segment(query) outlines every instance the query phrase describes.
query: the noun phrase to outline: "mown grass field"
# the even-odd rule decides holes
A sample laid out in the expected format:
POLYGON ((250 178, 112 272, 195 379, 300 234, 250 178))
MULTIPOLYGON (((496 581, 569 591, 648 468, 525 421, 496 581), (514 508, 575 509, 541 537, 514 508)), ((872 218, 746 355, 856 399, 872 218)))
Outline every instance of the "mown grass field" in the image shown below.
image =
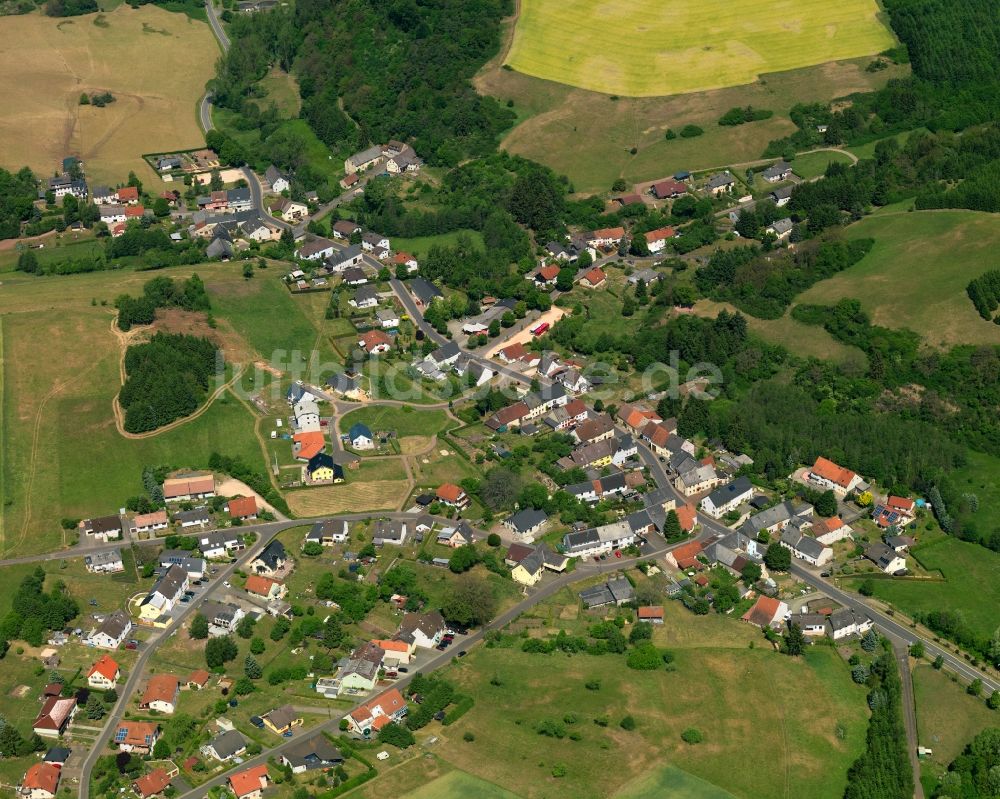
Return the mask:
POLYGON ((951 761, 960 754, 973 737, 985 728, 997 726, 997 713, 986 707, 982 698, 974 698, 967 694, 962 683, 953 682, 947 672, 934 670, 929 664, 923 663, 912 669, 912 677, 920 744, 933 749, 933 754, 925 762, 937 773, 943 772, 951 761))
POLYGON ((465 799, 473 796, 479 799, 517 799, 517 795, 497 785, 485 781, 462 771, 452 771, 447 774, 432 781, 415 790, 404 795, 403 799, 465 799))
POLYGON ((667 4, 653 0, 624 1, 570 0, 562 3, 522 0, 513 41, 505 62, 519 72, 596 91, 627 96, 661 96, 750 83, 762 74, 872 54, 892 46, 893 36, 878 18, 879 8, 875 0, 848 0, 833 5, 823 0, 762 0, 736 4, 718 0, 684 0, 667 4))
MULTIPOLYGON (((521 653, 518 648, 477 648, 445 673, 476 699, 476 704, 460 721, 444 730, 435 752, 449 763, 528 799, 553 796, 606 797, 623 790, 626 797, 664 796, 673 787, 686 797, 778 797, 793 795, 837 799, 842 796, 848 766, 863 747, 866 724, 864 689, 852 684, 846 662, 830 647, 813 647, 804 659, 792 659, 765 648, 758 632, 727 617, 694 617, 668 603, 668 616, 654 641, 675 651, 676 671, 640 672, 627 669, 621 656, 543 656, 521 653), (548 738, 536 732, 539 722, 558 721, 581 740, 548 738), (705 742, 691 747, 679 738, 687 726, 700 729, 705 742), (638 726, 630 733, 618 725, 626 714, 633 716, 638 726), (664 765, 682 768, 691 778, 660 772, 664 765), (555 765, 567 766, 565 777, 551 776, 555 765), (608 717, 607 727, 594 724, 594 718, 608 717), (466 730, 475 734, 472 743, 462 740, 466 730), (585 683, 599 681, 598 690, 586 689, 585 683)), ((542 630, 573 632, 593 619, 576 615, 577 597, 566 590, 531 612, 542 620, 542 630)))
POLYGON ((871 58, 866 57, 764 75, 754 83, 722 89, 669 96, 613 99, 606 94, 581 89, 504 69, 496 60, 485 67, 475 79, 476 89, 505 103, 512 99, 518 122, 501 142, 504 150, 537 160, 568 176, 577 193, 606 192, 617 177, 635 183, 661 178, 682 170, 712 169, 757 160, 770 141, 790 134, 796 129, 787 114, 796 103, 827 100, 880 87, 890 78, 908 75, 908 67, 894 67, 874 74, 864 71, 871 58), (774 111, 773 118, 736 127, 718 126, 718 119, 731 107, 749 105, 774 111), (667 129, 678 131, 688 124, 696 124, 705 131, 701 137, 665 139, 667 129))
MULTIPOLYGON (((927 571, 940 573, 945 579, 941 581, 929 582, 881 579, 873 580, 876 597, 892 604, 907 614, 944 609, 959 612, 978 635, 987 638, 996 631, 998 624, 997 609, 1000 605, 1000 555, 981 546, 943 535, 935 540, 912 550, 912 554, 927 571)), ((852 588, 857 588, 858 580, 851 580, 852 588)))
POLYGON ((0 105, 7 110, 0 118, 0 165, 15 169, 28 165, 41 176, 51 175, 66 155, 77 155, 83 159, 88 180, 93 184, 122 184, 132 169, 144 180, 154 180, 154 172, 140 159, 140 154, 201 145, 205 141, 196 121, 195 109, 219 53, 208 25, 148 4, 136 10, 125 4, 113 11, 58 20, 37 13, 4 18, 4 47, 0 52, 0 105), (110 91, 117 101, 103 108, 79 105, 80 94, 110 91))
MULTIPOLYGON (((145 465, 205 466, 212 451, 240 456, 263 471, 264 464, 250 411, 231 394, 223 394, 203 415, 168 432, 140 440, 124 439, 115 429, 111 403, 120 386, 119 363, 122 349, 112 330, 112 313, 98 302, 122 292, 139 293, 149 273, 107 272, 71 277, 33 278, 18 274, 5 281, 1 303, 3 355, 3 509, 0 550, 5 556, 50 550, 69 540, 60 523, 61 518, 80 518, 113 512, 142 489, 141 472, 145 465)), ((228 275, 233 286, 243 285, 236 267, 183 267, 159 272, 184 279, 195 270, 205 276, 211 268, 220 287, 228 275)))
POLYGON ((419 259, 426 256, 432 246, 453 246, 462 235, 467 236, 477 249, 484 249, 485 246, 480 232, 472 229, 463 229, 439 235, 410 238, 394 237, 392 243, 394 250, 408 252, 419 259))
POLYGON ((385 406, 359 408, 351 411, 342 417, 339 424, 341 432, 347 434, 353 424, 360 423, 367 425, 373 432, 384 431, 394 431, 397 437, 420 436, 429 437, 449 427, 449 420, 444 410, 438 409, 413 409, 407 406, 385 406))
POLYGON ((823 175, 830 163, 852 164, 852 160, 845 152, 831 150, 821 150, 797 155, 792 165, 795 174, 806 180, 823 175))
POLYGON ((967 283, 995 265, 995 254, 1000 243, 1000 229, 993 215, 971 211, 942 210, 921 212, 886 214, 866 218, 846 229, 845 234, 852 238, 870 237, 876 239, 872 251, 856 265, 812 287, 797 298, 797 302, 833 304, 843 297, 857 298, 871 315, 874 323, 891 328, 906 327, 921 334, 928 346, 947 347, 959 344, 1000 344, 1000 327, 980 318, 966 293, 967 283))
POLYGON ((679 768, 671 765, 645 775, 630 783, 614 795, 615 799, 659 799, 659 797, 669 797, 673 799, 733 799, 733 794, 683 771, 679 768))

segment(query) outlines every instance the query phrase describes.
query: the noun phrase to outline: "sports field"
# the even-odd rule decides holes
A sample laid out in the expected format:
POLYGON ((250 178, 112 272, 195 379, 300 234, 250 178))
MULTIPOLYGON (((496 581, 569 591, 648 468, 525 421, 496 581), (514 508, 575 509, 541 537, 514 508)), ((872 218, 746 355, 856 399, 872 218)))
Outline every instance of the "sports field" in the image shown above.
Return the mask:
POLYGON ((844 233, 851 238, 873 237, 876 245, 867 256, 851 268, 816 284, 797 298, 795 302, 833 304, 843 297, 857 298, 876 324, 892 328, 906 327, 921 334, 927 344, 936 347, 948 347, 959 344, 985 345, 1000 344, 1000 327, 981 319, 966 294, 967 283, 996 263, 995 254, 1000 243, 1000 228, 992 214, 959 210, 908 212, 903 211, 872 216, 848 227, 844 233))
POLYGON ((140 159, 140 154, 201 145, 205 141, 196 121, 195 108, 219 54, 208 25, 148 4, 136 10, 125 4, 110 12, 58 20, 39 14, 4 17, 2 22, 4 45, 0 50, 0 107, 0 165, 14 169, 27 165, 42 176, 53 174, 67 154, 82 158, 88 179, 92 184, 124 182, 131 169, 148 181, 154 174, 140 159), (103 108, 79 105, 80 94, 110 91, 117 100, 103 108))
POLYGON ((716 0, 522 0, 520 14, 506 63, 518 72, 600 92, 636 97, 669 95, 751 83, 762 74, 873 54, 892 46, 894 38, 878 18, 877 0, 752 0, 740 3, 716 0))

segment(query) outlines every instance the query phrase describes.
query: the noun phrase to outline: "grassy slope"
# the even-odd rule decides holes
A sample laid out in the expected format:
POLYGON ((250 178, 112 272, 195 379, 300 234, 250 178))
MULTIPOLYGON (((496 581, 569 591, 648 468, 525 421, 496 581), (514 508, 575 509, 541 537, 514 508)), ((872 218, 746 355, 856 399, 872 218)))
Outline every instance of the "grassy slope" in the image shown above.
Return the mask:
MULTIPOLYGON (((111 297, 123 291, 138 292, 149 274, 107 272, 74 277, 25 279, 22 275, 6 281, 3 302, 4 392, 3 396, 4 496, 11 504, 4 506, 2 550, 4 554, 36 552, 54 548, 64 539, 58 520, 112 512, 141 490, 141 470, 145 465, 204 466, 211 451, 228 452, 263 468, 263 460, 253 432, 252 415, 229 394, 221 398, 202 416, 167 433, 140 440, 123 439, 115 430, 110 406, 119 386, 119 345, 111 331, 110 309, 89 303, 92 297, 111 297), (39 348, 39 330, 45 330, 44 351, 39 348)), ((235 268, 212 267, 216 284, 242 285, 235 268)), ((184 277, 193 271, 188 267, 165 272, 184 277)))
POLYGON ((50 175, 64 155, 73 154, 82 157, 90 183, 123 183, 131 169, 145 180, 153 180, 153 172, 138 158, 142 153, 200 145, 204 140, 193 112, 218 53, 208 26, 149 4, 136 10, 126 5, 101 16, 89 15, 59 20, 36 14, 9 17, 4 20, 6 46, 0 57, 0 100, 5 109, 19 109, 0 118, 0 164, 15 169, 27 164, 41 175, 50 175), (81 92, 112 91, 117 101, 103 108, 77 105, 81 92))
POLYGON ((892 45, 894 37, 878 18, 878 6, 874 0, 849 0, 833 5, 823 0, 801 0, 794 4, 766 0, 736 5, 720 0, 675 2, 667 6, 653 0, 635 2, 580 0, 559 4, 523 0, 512 45, 505 61, 519 72, 597 91, 633 96, 659 96, 749 83, 765 73, 873 54, 892 45), (607 47, 607 31, 614 29, 620 38, 618 47, 607 47), (559 36, 560 47, 552 47, 553 36, 559 36))
POLYGON ((875 247, 861 262, 831 278, 815 285, 797 298, 798 302, 831 304, 843 297, 856 297, 871 314, 875 323, 888 327, 907 327, 922 334, 929 345, 945 347, 960 343, 975 344, 1000 344, 1000 328, 980 318, 965 293, 967 282, 991 266, 1000 238, 1000 230, 993 215, 969 211, 928 211, 869 217, 849 227, 845 234, 851 238, 872 237, 876 242, 875 247))
POLYGON ((473 795, 479 799, 517 799, 517 795, 497 785, 492 784, 461 771, 453 771, 413 791, 406 794, 404 799, 464 799, 473 795))
POLYGON ((417 410, 406 410, 400 407, 390 406, 360 408, 345 414, 340 423, 340 430, 346 434, 352 425, 360 422, 366 425, 374 432, 381 430, 394 430, 398 437, 415 436, 429 436, 446 428, 448 419, 444 411, 439 409, 417 410))
MULTIPOLYGON (((667 764, 679 764, 689 773, 742 797, 778 797, 793 789, 802 796, 840 798, 848 765, 862 747, 866 725, 862 689, 850 683, 847 666, 832 649, 815 648, 805 660, 793 660, 762 648, 756 632, 726 617, 693 617, 673 603, 668 603, 666 624, 657 633, 657 643, 675 650, 677 668, 674 673, 628 671, 620 656, 536 656, 509 649, 478 649, 454 666, 447 674, 478 699, 474 708, 450 729, 437 754, 452 764, 529 798, 545 796, 608 797, 631 779, 667 764), (542 720, 559 721, 571 711, 579 721, 566 729, 581 733, 581 741, 541 737, 533 727, 542 720), (680 730, 696 725, 705 735, 705 743, 692 747, 679 740, 680 730), (630 734, 617 726, 625 714, 634 715, 639 727, 630 734), (568 765, 567 777, 555 780, 549 774, 556 763, 568 765), (611 723, 605 728, 594 725, 592 719, 607 714, 611 723), (600 691, 585 690, 585 682, 600 679, 600 691), (838 722, 847 728, 843 742, 834 734, 838 722), (461 740, 467 729, 477 736, 472 744, 461 740), (802 694, 811 697, 807 704, 797 700, 802 694)), ((545 628, 575 630, 589 619, 575 620, 575 594, 564 590, 554 602, 537 610, 545 628)))
POLYGON ((818 151, 799 155, 794 159, 793 166, 795 174, 804 179, 810 179, 824 174, 828 165, 832 163, 838 163, 851 164, 851 159, 845 154, 838 151, 818 151))
POLYGON ((483 239, 479 231, 468 229, 464 229, 440 235, 410 238, 397 237, 392 239, 392 243, 394 251, 405 251, 411 253, 419 259, 426 256, 430 248, 435 245, 442 246, 452 246, 462 234, 469 237, 478 249, 484 249, 483 239))

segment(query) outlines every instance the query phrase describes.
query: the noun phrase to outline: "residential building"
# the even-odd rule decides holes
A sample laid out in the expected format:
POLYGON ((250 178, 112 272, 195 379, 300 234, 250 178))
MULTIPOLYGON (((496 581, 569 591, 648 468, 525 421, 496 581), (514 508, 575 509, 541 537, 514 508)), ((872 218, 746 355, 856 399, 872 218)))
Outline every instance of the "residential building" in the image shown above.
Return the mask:
POLYGON ((782 160, 764 170, 760 175, 767 183, 776 183, 788 179, 792 174, 793 169, 791 164, 782 160))
POLYGON ((865 486, 862 479, 858 474, 835 463, 823 457, 818 457, 808 473, 808 479, 823 488, 831 489, 840 495, 845 495, 856 490, 863 490, 865 486))
POLYGON ((636 535, 627 521, 622 520, 594 528, 566 534, 563 538, 563 550, 568 556, 584 558, 608 553, 618 549, 632 545, 636 540, 636 535))
POLYGON ((238 532, 232 531, 221 530, 198 535, 200 553, 207 559, 214 559, 227 558, 234 552, 242 550, 246 547, 242 537, 238 532))
POLYGON ((606 280, 606 273, 599 267, 593 267, 580 279, 580 283, 583 287, 594 289, 598 288, 604 284, 606 280))
POLYGON ((114 515, 80 521, 80 530, 91 540, 106 542, 122 538, 123 531, 129 523, 120 516, 114 515))
POLYGON ((444 483, 438 487, 435 494, 437 501, 443 504, 460 509, 463 509, 469 506, 470 500, 464 489, 459 486, 452 483, 444 483))
POLYGON ((650 231, 645 234, 648 249, 650 253, 658 253, 664 250, 668 241, 677 235, 674 227, 666 226, 650 231))
POLYGON ((820 518, 814 521, 810 529, 813 536, 821 543, 828 546, 840 540, 846 539, 851 537, 853 533, 853 529, 848 525, 838 516, 825 519, 820 518))
POLYGON ((358 342, 358 346, 370 355, 382 354, 388 352, 392 346, 392 339, 385 333, 381 330, 372 330, 360 335, 358 342))
POLYGON ((211 676, 207 670, 203 669, 196 669, 190 673, 185 681, 185 685, 188 689, 195 690, 201 690, 206 687, 211 676))
POLYGON ((148 534, 167 529, 169 524, 166 510, 162 509, 146 514, 140 514, 135 517, 132 522, 135 532, 141 534, 148 534))
POLYGON ((372 432, 368 426, 360 422, 353 424, 348 433, 348 440, 352 448, 359 450, 370 450, 375 448, 375 438, 372 432))
POLYGON ((381 663, 381 657, 377 660, 362 658, 351 657, 343 659, 338 669, 337 676, 340 683, 340 693, 368 693, 374 689, 378 681, 378 676, 381 663))
POLYGON ((58 766, 45 762, 33 763, 24 775, 17 792, 19 796, 29 799, 55 799, 57 793, 61 770, 58 766))
POLYGON ((59 737, 70 723, 77 710, 77 701, 75 697, 65 698, 58 696, 50 696, 44 702, 32 726, 33 732, 42 737, 59 737))
POLYGON ((378 164, 384 159, 383 149, 380 145, 375 145, 352 155, 345 160, 344 165, 344 171, 349 175, 369 169, 378 164))
POLYGON ((226 762, 245 753, 247 746, 246 738, 238 731, 234 729, 222 732, 202 748, 202 752, 218 761, 226 762))
POLYGON ((874 563, 885 573, 892 574, 906 569, 906 564, 905 557, 898 553, 892 548, 881 542, 877 542, 868 546, 864 553, 865 557, 874 563))
POLYGON ((149 799, 164 792, 170 784, 172 780, 172 776, 162 767, 158 767, 134 780, 132 784, 135 791, 140 799, 149 799))
POLYGON ((163 619, 174 607, 189 586, 188 573, 178 565, 171 565, 156 582, 149 593, 140 605, 140 619, 150 623, 170 623, 163 619))
POLYGON ((653 184, 650 189, 651 193, 658 200, 671 199, 681 196, 687 192, 687 187, 684 183, 677 180, 667 179, 653 184))
POLYGON ((701 501, 700 506, 702 510, 712 517, 717 519, 734 510, 741 504, 749 500, 753 496, 754 488, 748 477, 739 477, 730 483, 719 487, 701 501))
POLYGON ((382 546, 386 544, 390 544, 400 546, 405 542, 408 534, 408 529, 407 522, 400 520, 380 519, 376 521, 373 533, 373 544, 376 546, 382 546))
POLYGON ((290 182, 287 176, 272 163, 265 172, 265 179, 274 193, 281 193, 290 189, 290 182))
POLYGON ((261 717, 265 727, 275 734, 280 735, 302 725, 303 720, 292 705, 287 704, 272 710, 261 717))
POLYGON ((779 541, 781 545, 789 548, 794 556, 818 567, 824 565, 832 560, 833 552, 830 547, 824 545, 815 538, 790 527, 782 532, 779 541))
POLYGON ((261 764, 230 775, 228 779, 229 785, 236 799, 261 799, 263 791, 269 784, 268 768, 266 764, 261 764))
POLYGON ((423 613, 406 613, 394 637, 407 643, 422 648, 430 649, 438 645, 447 628, 444 619, 438 611, 431 611, 423 613))
POLYGON ((278 217, 287 222, 298 222, 305 218, 308 214, 308 208, 305 204, 282 196, 269 201, 267 205, 272 216, 278 217))
POLYGON ((140 709, 148 709, 167 714, 174 714, 180 689, 180 680, 175 676, 170 674, 154 674, 149 679, 145 690, 139 704, 140 709))
POLYGON ((706 184, 706 190, 713 196, 719 196, 732 190, 736 184, 735 178, 727 171, 722 173, 717 173, 711 176, 706 184))
POLYGON ((180 475, 164 480, 163 488, 164 499, 168 502, 190 501, 208 498, 215 496, 214 478, 211 473, 192 473, 185 475, 180 475))
POLYGON ((688 469, 678 474, 674 481, 674 486, 683 494, 688 497, 696 495, 717 487, 724 482, 724 478, 718 475, 713 465, 694 462, 692 461, 694 468, 688 469))
POLYGON ((840 608, 832 613, 827 620, 829 636, 834 640, 838 640, 855 635, 863 635, 874 626, 872 620, 866 615, 857 613, 850 608, 840 608))
POLYGON ((281 762, 295 774, 303 773, 311 770, 331 768, 342 764, 345 759, 339 750, 322 734, 317 734, 309 738, 298 742, 283 751, 280 758, 281 762))
POLYGON ((332 224, 331 229, 332 234, 336 239, 345 240, 356 234, 361 232, 361 227, 355 222, 348 220, 337 220, 332 224))
POLYGON ((367 703, 363 704, 346 716, 349 730, 354 733, 369 738, 387 724, 399 721, 407 714, 407 704, 397 689, 392 688, 367 703))
POLYGON ((116 688, 121 675, 119 664, 106 653, 98 659, 87 673, 87 682, 89 687, 100 690, 107 690, 116 688))
POLYGON ((434 301, 443 296, 440 290, 426 279, 417 277, 409 281, 408 288, 415 301, 418 308, 426 308, 434 301))
POLYGON ((349 524, 346 520, 332 519, 314 523, 306 535, 304 543, 318 543, 324 546, 331 546, 344 543, 348 540, 350 529, 349 524))
POLYGON ((605 583, 597 585, 579 592, 579 596, 586 609, 611 605, 619 606, 634 599, 635 593, 631 583, 623 576, 608 579, 605 583))
POLYGON ((512 568, 511 577, 517 583, 528 586, 532 586, 538 583, 546 569, 555 572, 563 572, 568 564, 568 556, 553 551, 543 543, 534 548, 516 544, 512 545, 508 551, 506 561, 512 568))
POLYGON ((780 241, 784 241, 790 237, 794 227, 794 224, 790 218, 783 218, 773 222, 765 228, 765 232, 774 236, 780 241))
POLYGON ((324 238, 317 238, 303 244, 296 253, 297 257, 303 260, 310 261, 324 261, 338 251, 337 246, 331 240, 324 238))
POLYGON ((227 509, 231 519, 252 520, 257 518, 258 511, 256 498, 252 496, 239 496, 227 502, 227 509))
POLYGON ((638 621, 658 625, 664 624, 664 608, 661 606, 640 606, 637 611, 637 615, 638 621))
POLYGON ((147 754, 151 752, 158 738, 159 728, 155 722, 144 722, 132 720, 124 720, 119 723, 113 737, 113 743, 118 746, 119 751, 141 754, 147 754))
POLYGON ((108 615, 100 625, 87 636, 86 643, 97 648, 112 650, 119 648, 131 631, 133 627, 131 619, 125 611, 119 609, 108 615))
POLYGON ((401 640, 377 639, 370 642, 374 645, 380 648, 383 652, 383 661, 387 669, 392 669, 396 668, 400 665, 408 665, 415 651, 415 643, 410 643, 401 640))
POLYGON ((256 596, 269 602, 283 598, 288 589, 281 583, 266 577, 259 575, 252 574, 247 576, 246 582, 244 587, 248 594, 256 596))
POLYGON ((512 515, 502 523, 511 531, 516 539, 520 541, 532 541, 545 525, 548 520, 547 514, 541 510, 533 508, 523 508, 512 515))
POLYGON ((206 617, 209 623, 209 634, 213 637, 225 635, 235 631, 240 622, 246 616, 242 608, 232 603, 212 601, 204 601, 200 608, 201 613, 206 617))
POLYGON ((285 566, 288 559, 284 546, 278 539, 271 541, 257 557, 250 562, 250 569, 253 574, 272 576, 285 566))
POLYGON ((120 549, 116 549, 100 552, 85 556, 84 560, 87 571, 93 573, 116 573, 124 571, 124 566, 120 549))
POLYGON ((399 327, 401 321, 398 312, 392 308, 379 308, 375 313, 375 317, 378 321, 382 329, 394 329, 399 327))
POLYGON ((752 607, 741 617, 743 621, 760 628, 776 628, 782 625, 785 618, 788 613, 788 606, 785 602, 760 594, 752 607))
POLYGON ((586 242, 589 246, 597 248, 616 246, 621 242, 625 235, 624 227, 619 227, 600 229, 594 231, 586 235, 586 242))
POLYGON ((776 189, 769 193, 769 197, 774 204, 778 207, 783 207, 789 204, 792 196, 794 186, 784 186, 776 189))
POLYGON ((196 527, 204 528, 212 522, 207 507, 200 507, 191 510, 183 511, 179 511, 173 514, 172 520, 184 529, 196 527))

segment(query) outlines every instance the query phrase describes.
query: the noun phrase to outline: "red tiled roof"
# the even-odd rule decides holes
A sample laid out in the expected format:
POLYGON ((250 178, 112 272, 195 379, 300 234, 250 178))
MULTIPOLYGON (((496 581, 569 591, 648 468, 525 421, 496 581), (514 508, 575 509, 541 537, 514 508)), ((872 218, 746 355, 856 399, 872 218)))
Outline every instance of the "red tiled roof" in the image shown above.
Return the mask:
POLYGON ((743 620, 761 627, 765 627, 771 624, 778 612, 781 604, 779 600, 765 595, 760 595, 755 603, 742 617, 743 620))
POLYGON ((664 447, 669 439, 670 434, 669 430, 660 423, 650 421, 642 430, 642 436, 654 444, 660 447, 664 447))
POLYGON ((595 230, 591 235, 590 239, 619 239, 623 237, 625 232, 623 227, 616 227, 595 230))
POLYGON ((845 524, 839 516, 835 516, 830 518, 817 520, 813 526, 813 532, 818 535, 821 535, 839 530, 845 524))
POLYGON ((165 498, 170 498, 195 494, 214 492, 214 477, 210 475, 193 475, 195 476, 169 478, 164 481, 163 490, 165 498))
POLYGON ((365 333, 360 337, 359 342, 364 349, 369 350, 381 345, 391 345, 392 339, 385 333, 379 330, 373 330, 365 333))
POLYGON ((187 678, 187 683, 191 684, 195 684, 201 687, 205 686, 210 678, 210 674, 207 670, 201 669, 196 669, 189 674, 187 678))
POLYGON ((675 511, 683 530, 690 532, 694 527, 696 519, 696 507, 692 504, 688 503, 675 509, 675 511))
POLYGON ((245 591, 262 596, 268 596, 272 586, 278 583, 274 580, 258 575, 248 575, 245 585, 245 591))
POLYGON ((662 606, 646 606, 638 608, 638 617, 640 620, 649 619, 663 619, 664 615, 664 610, 662 606))
POLYGON ((887 499, 886 505, 891 509, 908 513, 912 512, 915 505, 914 500, 906 498, 890 495, 887 499))
POLYGON ((27 771, 21 785, 24 790, 42 790, 55 795, 58 785, 60 774, 60 769, 50 763, 39 762, 32 765, 27 771))
MULTIPOLYGON (((350 715, 357 722, 363 722, 374 715, 373 710, 380 708, 385 717, 390 716, 405 707, 406 703, 398 689, 392 688, 354 710, 350 715)), ((375 725, 378 726, 378 718, 375 718, 375 725)))
POLYGON ((100 674, 107 679, 112 681, 116 679, 116 675, 119 671, 119 666, 116 661, 106 654, 104 654, 95 662, 90 670, 87 674, 88 678, 96 673, 100 674))
POLYGON ((523 343, 517 342, 501 349, 500 352, 506 358, 511 361, 521 359, 527 354, 527 350, 523 343))
POLYGON ((461 487, 451 483, 445 483, 438 487, 436 494, 438 498, 447 502, 458 502, 465 492, 461 487))
POLYGON ((540 268, 538 273, 542 279, 547 281, 554 280, 558 275, 560 271, 560 267, 555 265, 547 265, 540 268))
POLYGON ((398 252, 392 256, 391 263, 399 265, 405 264, 411 260, 415 260, 414 256, 409 253, 405 252, 398 252))
POLYGON ((844 488, 848 487, 853 479, 856 477, 856 473, 821 456, 816 458, 816 461, 810 472, 818 476, 844 488))
POLYGON ((647 243, 651 243, 672 238, 675 236, 675 229, 669 226, 665 226, 652 231, 647 232, 645 235, 647 243))
POLYGON ((586 405, 580 398, 575 398, 569 402, 563 407, 569 417, 574 417, 584 413, 587 410, 586 405))
POLYGON ((230 775, 229 780, 230 785, 237 797, 241 797, 261 789, 267 784, 268 776, 268 772, 267 765, 263 764, 230 775))
POLYGON ((147 514, 140 514, 135 517, 134 524, 139 527, 151 526, 155 524, 165 524, 168 520, 166 511, 161 509, 147 514))
POLYGON ((671 551, 675 560, 680 568, 687 568, 697 563, 696 557, 702 552, 702 544, 697 541, 691 541, 671 551))
POLYGON ((151 722, 127 721, 123 721, 118 726, 113 740, 117 743, 143 747, 147 747, 150 745, 149 741, 156 737, 158 729, 158 724, 151 722), (119 734, 124 729, 125 735, 121 738, 119 734))
POLYGON ((117 190, 117 196, 120 201, 127 201, 138 200, 139 196, 138 188, 133 186, 126 186, 117 190))
POLYGON ((133 784, 143 799, 153 796, 163 791, 171 783, 171 778, 163 768, 156 768, 147 774, 142 776, 135 780, 133 784))
POLYGON ((595 267, 586 273, 583 279, 586 280, 593 285, 596 285, 602 282, 606 279, 606 273, 599 267, 595 267))
POLYGON ((144 705, 148 706, 151 702, 158 701, 172 703, 176 697, 179 687, 179 681, 176 676, 168 674, 158 674, 150 677, 145 691, 141 700, 140 705, 144 705))
POLYGON ((240 496, 233 499, 228 502, 228 511, 231 516, 241 518, 256 515, 258 509, 255 497, 248 497, 240 496))
POLYGON ((293 434, 293 442, 299 445, 296 456, 301 459, 308 460, 323 450, 325 445, 325 437, 322 431, 308 431, 293 434))
POLYGON ((674 194, 681 194, 686 193, 687 187, 684 183, 677 181, 668 179, 653 184, 652 190, 658 198, 670 197, 674 194))
POLYGON ((384 640, 373 640, 371 643, 385 651, 408 652, 410 647, 403 641, 391 640, 386 639, 384 640))
POLYGON ((136 218, 144 216, 144 207, 140 204, 135 206, 129 206, 125 207, 124 211, 126 218, 136 218))
POLYGON ((59 730, 76 706, 76 698, 62 698, 58 696, 51 696, 44 702, 37 717, 33 723, 33 729, 59 730))

